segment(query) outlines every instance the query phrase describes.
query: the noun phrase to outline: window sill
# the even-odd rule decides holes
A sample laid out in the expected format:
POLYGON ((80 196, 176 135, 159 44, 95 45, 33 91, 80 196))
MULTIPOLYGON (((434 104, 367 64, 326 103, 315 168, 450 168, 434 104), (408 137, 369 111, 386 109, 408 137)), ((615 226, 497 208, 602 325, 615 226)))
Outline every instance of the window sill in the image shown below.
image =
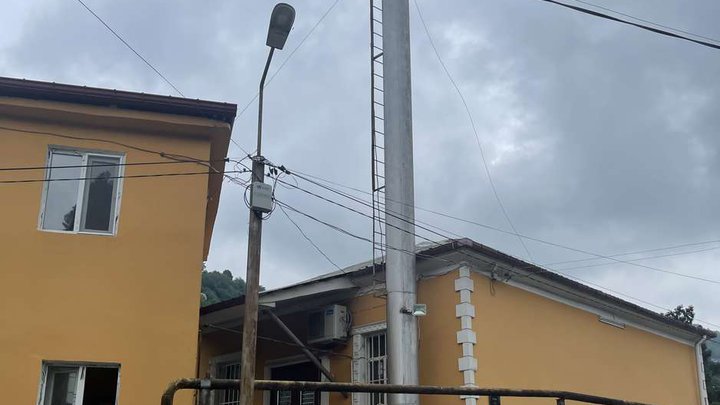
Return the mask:
POLYGON ((97 232, 89 231, 70 231, 54 230, 48 229, 38 228, 39 231, 44 232, 61 234, 78 235, 89 235, 104 236, 108 236, 112 237, 117 235, 113 231, 112 233, 108 232, 103 232, 95 231, 97 232))

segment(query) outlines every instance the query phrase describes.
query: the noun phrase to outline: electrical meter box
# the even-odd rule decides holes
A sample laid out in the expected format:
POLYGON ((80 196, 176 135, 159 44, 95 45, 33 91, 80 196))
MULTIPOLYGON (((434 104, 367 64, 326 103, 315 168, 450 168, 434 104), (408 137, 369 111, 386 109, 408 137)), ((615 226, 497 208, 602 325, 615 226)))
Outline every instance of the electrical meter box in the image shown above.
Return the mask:
POLYGON ((272 186, 261 182, 253 182, 250 191, 250 208, 255 211, 263 213, 271 212, 273 203, 272 198, 272 186))

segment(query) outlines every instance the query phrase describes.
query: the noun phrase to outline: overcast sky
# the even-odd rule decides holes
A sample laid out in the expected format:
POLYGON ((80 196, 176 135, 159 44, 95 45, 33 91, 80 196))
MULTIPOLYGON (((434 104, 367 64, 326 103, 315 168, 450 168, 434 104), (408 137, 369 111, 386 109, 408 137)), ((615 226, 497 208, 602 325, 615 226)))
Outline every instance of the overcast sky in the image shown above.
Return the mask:
MULTIPOLYGON (((498 193, 518 231, 524 235, 604 255, 719 240, 720 148, 720 51, 592 17, 538 0, 418 1, 442 58, 464 94, 478 131, 498 193)), ((277 164, 363 190, 370 189, 368 4, 363 0, 340 0, 271 82, 266 92, 264 155, 277 164)), ((238 103, 240 110, 254 97, 266 55, 266 28, 273 1, 140 0, 136 1, 84 0, 188 97, 238 103)), ((173 91, 76 1, 34 0, 7 4, 0 18, 0 75, 165 94, 173 91)), ((494 197, 481 162, 478 145, 462 103, 437 60, 413 6, 411 10, 416 205, 506 230, 510 229, 494 197)), ((605 260, 595 260, 549 267, 662 307, 694 303, 700 320, 720 325, 720 285, 605 260), (605 263, 594 267, 563 269, 605 263)), ((264 225, 262 283, 271 289, 335 269, 301 235, 278 209, 264 225)), ((595 0, 598 4, 651 21, 720 40, 718 1, 648 0, 625 1, 595 0)), ((225 183, 208 268, 245 276, 247 212, 241 186, 225 183)), ((621 257, 624 261, 662 255, 636 263, 697 277, 720 280, 720 243, 708 243, 621 257)), ((343 267, 370 258, 371 246, 294 214, 297 223, 333 261, 343 267)), ((370 220, 294 190, 278 187, 277 197, 295 207, 359 235, 371 236, 370 220)), ((527 254, 514 236, 418 211, 418 219, 527 260, 527 254)), ((295 1, 296 23, 285 49, 278 52, 270 73, 275 73, 335 0, 295 1)), ((232 137, 247 150, 254 150, 257 104, 252 104, 237 119, 232 137)), ((533 261, 541 264, 592 256, 527 240, 533 261)), ((243 150, 231 144, 230 156, 243 157, 243 150)))

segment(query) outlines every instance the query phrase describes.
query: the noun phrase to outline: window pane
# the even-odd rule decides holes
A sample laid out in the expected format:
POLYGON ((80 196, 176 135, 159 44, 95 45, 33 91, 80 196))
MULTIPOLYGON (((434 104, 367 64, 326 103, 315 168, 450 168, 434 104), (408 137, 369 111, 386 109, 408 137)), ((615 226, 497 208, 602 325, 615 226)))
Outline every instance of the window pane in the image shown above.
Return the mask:
POLYGON ((83 401, 83 405, 114 405, 116 401, 118 379, 119 369, 114 367, 87 367, 85 373, 85 377, 83 401))
POLYGON ((78 167, 70 168, 62 168, 61 166, 82 166, 82 156, 76 153, 63 151, 64 152, 53 151, 50 160, 48 177, 49 181, 46 184, 46 197, 42 225, 43 229, 70 231, 74 230, 75 215, 78 196, 79 180, 61 180, 64 179, 76 179, 81 178, 82 168, 78 167))
POLYGON ((115 198, 117 190, 117 185, 120 159, 94 156, 89 156, 88 160, 83 207, 84 216, 82 220, 81 229, 91 231, 112 232, 113 230, 115 215, 115 198))
MULTIPOLYGON (((238 379, 240 374, 240 362, 228 362, 230 363, 225 363, 218 366, 218 378, 225 379, 238 379)), ((219 405, 235 405, 239 404, 239 390, 223 390, 221 391, 216 391, 220 397, 219 405)))
POLYGON ((74 405, 77 393, 78 373, 78 368, 74 367, 51 367, 49 371, 44 404, 47 405, 74 405))

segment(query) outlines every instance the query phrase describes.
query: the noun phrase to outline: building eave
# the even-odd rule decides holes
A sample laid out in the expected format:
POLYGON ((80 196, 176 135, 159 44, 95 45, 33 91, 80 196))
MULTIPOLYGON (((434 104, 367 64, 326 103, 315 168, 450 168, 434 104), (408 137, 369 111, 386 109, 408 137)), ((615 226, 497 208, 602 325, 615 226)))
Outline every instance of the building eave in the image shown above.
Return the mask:
MULTIPOLYGON (((621 313, 634 326, 688 344, 694 343, 704 336, 714 337, 716 333, 697 325, 691 325, 668 318, 662 314, 655 312, 524 261, 469 239, 446 240, 433 245, 418 246, 416 255, 419 266, 422 262, 433 265, 445 263, 448 255, 455 255, 456 261, 471 261, 473 257, 477 258, 476 267, 481 268, 491 262, 501 264, 502 268, 511 272, 509 284, 519 286, 535 293, 550 296, 559 301, 570 303, 574 306, 600 314, 607 313, 621 313)), ((339 279, 358 279, 372 273, 373 267, 369 261, 289 286, 261 293, 260 301, 269 301, 272 297, 288 299, 298 298, 309 288, 331 290, 335 281, 339 279)), ((244 296, 203 307, 200 312, 202 316, 244 303, 244 296)), ((383 266, 379 266, 374 271, 384 271, 383 266)))

